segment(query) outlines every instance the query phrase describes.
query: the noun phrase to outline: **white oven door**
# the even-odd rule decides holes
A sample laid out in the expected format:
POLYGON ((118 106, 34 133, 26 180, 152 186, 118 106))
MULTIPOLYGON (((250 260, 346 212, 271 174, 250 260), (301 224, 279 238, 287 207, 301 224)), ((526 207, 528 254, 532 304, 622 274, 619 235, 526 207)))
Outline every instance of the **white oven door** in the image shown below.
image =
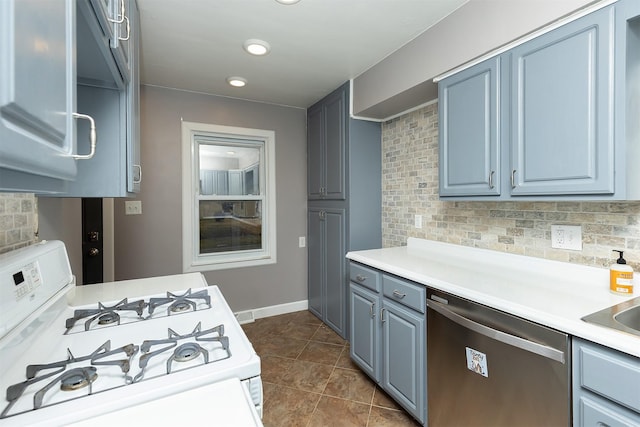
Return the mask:
POLYGON ((245 388, 237 378, 234 378, 215 383, 127 408, 91 418, 71 425, 73 426, 112 427, 119 424, 156 425, 198 425, 204 422, 208 425, 221 425, 231 427, 247 427, 252 426, 263 427, 261 420, 245 388))

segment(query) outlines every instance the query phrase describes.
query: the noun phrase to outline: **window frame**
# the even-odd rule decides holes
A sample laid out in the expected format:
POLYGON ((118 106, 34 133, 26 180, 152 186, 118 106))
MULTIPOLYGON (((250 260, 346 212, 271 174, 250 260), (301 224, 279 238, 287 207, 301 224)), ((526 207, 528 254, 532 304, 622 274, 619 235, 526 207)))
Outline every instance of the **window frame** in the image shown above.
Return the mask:
POLYGON ((273 264, 277 262, 276 243, 276 200, 275 131, 269 130, 237 127, 182 121, 182 216, 183 272, 199 272, 273 264), (200 176, 198 142, 199 135, 207 139, 218 138, 229 141, 238 140, 239 145, 249 140, 262 141, 265 145, 259 169, 259 179, 260 193, 265 195, 262 199, 262 212, 263 248, 259 250, 233 251, 199 254, 199 228, 200 176))

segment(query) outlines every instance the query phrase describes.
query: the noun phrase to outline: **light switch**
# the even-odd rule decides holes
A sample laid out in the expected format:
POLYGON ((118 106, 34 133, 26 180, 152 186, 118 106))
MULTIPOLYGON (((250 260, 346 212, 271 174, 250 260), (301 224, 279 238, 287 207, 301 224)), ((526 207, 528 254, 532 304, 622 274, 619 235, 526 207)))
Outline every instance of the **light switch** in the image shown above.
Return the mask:
POLYGON ((299 239, 299 246, 300 248, 304 248, 306 245, 306 241, 305 236, 300 236, 299 239))

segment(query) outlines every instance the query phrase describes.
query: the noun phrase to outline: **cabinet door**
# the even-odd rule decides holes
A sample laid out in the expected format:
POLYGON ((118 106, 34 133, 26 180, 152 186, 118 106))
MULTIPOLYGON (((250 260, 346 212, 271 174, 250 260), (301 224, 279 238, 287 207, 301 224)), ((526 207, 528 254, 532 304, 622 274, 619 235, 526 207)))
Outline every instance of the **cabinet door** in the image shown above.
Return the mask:
POLYGON ((582 390, 579 394, 573 397, 578 401, 573 405, 577 410, 574 414, 574 427, 602 426, 615 427, 621 427, 640 426, 640 414, 633 412, 610 401, 598 397, 582 390))
POLYGON ((130 32, 129 54, 130 76, 131 78, 127 88, 127 132, 126 136, 127 140, 127 191, 134 193, 140 192, 142 176, 142 169, 140 151, 140 65, 139 57, 140 47, 140 26, 138 9, 135 1, 131 0, 129 8, 130 32))
POLYGON ((350 315, 350 355, 353 361, 365 372, 377 382, 380 381, 380 365, 378 355, 380 350, 379 345, 379 330, 377 317, 379 310, 379 296, 357 284, 352 282, 350 285, 350 295, 349 299, 350 315))
POLYGON ((595 12, 514 48, 511 54, 511 103, 514 112, 511 116, 512 172, 512 195, 609 194, 614 192, 613 157, 614 153, 612 72, 613 68, 614 10, 613 6, 595 12))
POLYGON ((322 195, 322 190, 324 186, 324 145, 323 140, 324 136, 323 131, 323 116, 321 106, 317 105, 307 111, 307 121, 308 181, 308 199, 312 200, 317 199, 321 199, 322 195))
POLYGON ((325 239, 324 256, 326 264, 325 269, 325 322, 344 338, 346 335, 346 300, 347 294, 346 289, 347 285, 346 278, 346 261, 345 257, 346 253, 345 238, 346 231, 345 226, 345 209, 325 209, 322 218, 325 224, 325 239))
POLYGON ((229 195, 243 195, 243 171, 239 170, 231 170, 228 172, 229 186, 229 195))
POLYGON ((111 13, 114 18, 111 22, 112 26, 112 36, 110 40, 110 45, 113 50, 113 56, 117 64, 124 81, 127 82, 130 80, 130 55, 131 51, 133 27, 135 26, 134 20, 137 19, 132 11, 135 6, 135 0, 109 0, 111 13))
POLYGON ((65 188, 65 181, 73 180, 76 175, 76 162, 70 155, 75 154, 75 125, 72 114, 75 110, 75 0, 43 2, 39 0, 2 0, 0 4, 0 99, 0 183, 1 189, 59 191, 65 188))
POLYGON ((310 311, 323 320, 324 315, 323 304, 323 286, 325 273, 324 272, 325 257, 324 252, 325 224, 321 217, 322 209, 309 207, 308 210, 308 233, 307 237, 308 251, 308 306, 310 311))
POLYGON ((384 310, 381 314, 383 353, 383 369, 382 388, 408 411, 423 422, 425 418, 425 363, 426 359, 425 340, 426 336, 425 317, 383 298, 382 306, 384 310))
POLYGON ((499 142, 499 129, 498 124, 499 116, 498 89, 500 58, 492 58, 446 79, 439 83, 439 126, 440 196, 482 195, 500 195, 499 142))
POLYGON ((228 172, 225 170, 217 170, 213 172, 214 176, 214 194, 219 195, 228 195, 229 186, 228 185, 228 172))
POLYGON ((325 170, 324 199, 345 200, 345 186, 346 164, 345 160, 346 140, 346 89, 342 88, 337 92, 335 92, 327 98, 324 110, 325 160, 325 170))

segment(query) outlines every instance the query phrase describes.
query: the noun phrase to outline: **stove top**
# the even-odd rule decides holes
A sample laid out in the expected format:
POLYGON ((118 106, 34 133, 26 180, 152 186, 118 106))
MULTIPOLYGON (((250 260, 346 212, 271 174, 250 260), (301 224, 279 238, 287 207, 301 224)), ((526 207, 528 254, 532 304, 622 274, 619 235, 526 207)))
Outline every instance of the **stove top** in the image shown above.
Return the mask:
POLYGON ((92 330, 117 326, 123 324, 136 322, 209 309, 211 308, 211 298, 206 289, 195 291, 189 289, 184 292, 168 292, 164 295, 150 297, 146 299, 138 299, 131 301, 125 298, 117 302, 105 303, 99 302, 95 305, 74 310, 72 317, 66 319, 65 325, 67 329, 64 334, 84 332, 92 330))
MULTIPOLYGON (((85 296, 100 293, 111 296, 116 288, 116 299, 76 306, 69 304, 74 298, 73 292, 51 292, 53 296, 42 307, 28 315, 0 339, 0 358, 3 362, 3 374, 0 380, 0 390, 5 392, 5 404, 0 403, 0 425, 62 425, 178 393, 230 378, 246 380, 260 377, 260 361, 223 297, 217 286, 208 286, 201 273, 189 274, 88 286, 94 289, 78 291, 85 296), (129 298, 120 298, 128 290, 135 296, 129 298), (154 290, 147 295, 139 293, 154 290)), ((38 289, 47 288, 49 282, 44 274, 38 289)), ((47 270, 44 263, 37 262, 37 270, 47 270)), ((0 270, 0 287, 3 276, 0 270)))

